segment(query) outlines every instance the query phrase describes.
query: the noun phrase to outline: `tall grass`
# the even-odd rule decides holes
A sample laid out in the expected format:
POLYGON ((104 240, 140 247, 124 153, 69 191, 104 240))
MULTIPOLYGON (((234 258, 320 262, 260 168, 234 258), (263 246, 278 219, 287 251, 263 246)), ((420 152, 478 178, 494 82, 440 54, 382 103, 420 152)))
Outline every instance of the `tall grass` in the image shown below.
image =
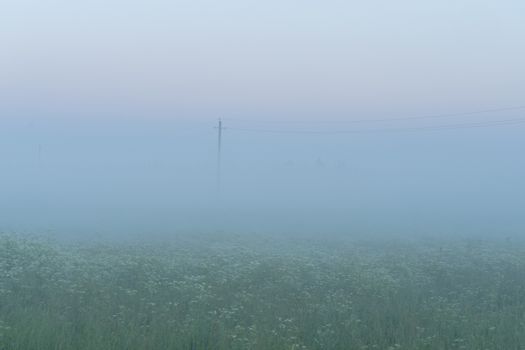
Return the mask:
POLYGON ((424 242, 392 241, 362 242, 346 240, 328 243, 318 241, 280 238, 222 236, 175 239, 168 244, 121 243, 105 244, 77 244, 47 243, 40 240, 4 235, 0 237, 0 350, 29 349, 229 349, 419 349, 525 349, 525 244, 461 241, 424 242))

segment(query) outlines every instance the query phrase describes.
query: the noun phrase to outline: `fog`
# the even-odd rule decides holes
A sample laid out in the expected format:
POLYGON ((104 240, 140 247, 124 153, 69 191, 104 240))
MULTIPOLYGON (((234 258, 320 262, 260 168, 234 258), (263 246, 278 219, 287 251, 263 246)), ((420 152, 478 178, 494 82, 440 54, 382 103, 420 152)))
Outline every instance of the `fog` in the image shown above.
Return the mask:
POLYGON ((358 1, 344 0, 147 0, 5 0, 0 7, 0 349, 112 350, 179 349, 206 350, 363 350, 522 349, 525 342, 525 71, 525 0, 358 1))
POLYGON ((264 1, 105 1, 79 2, 23 0, 4 5, 0 20, 0 174, 0 231, 46 232, 77 237, 171 234, 175 232, 228 231, 290 233, 316 235, 494 235, 499 237, 521 234, 524 228, 525 168, 521 153, 525 145, 522 106, 525 86, 523 1, 507 0, 496 3, 486 1, 396 2, 386 1, 362 2, 264 1), (224 122, 220 186, 217 177, 217 119, 224 122))
MULTIPOLYGON (((87 237, 125 236, 171 234, 179 232, 246 232, 319 235, 407 235, 512 236, 522 234, 525 222, 523 211, 525 203, 525 168, 520 150, 525 149, 524 128, 520 125, 451 129, 411 129, 415 126, 449 124, 452 120, 394 121, 362 125, 302 124, 264 123, 253 120, 223 120, 220 185, 217 176, 217 119, 209 118, 201 121, 139 118, 96 118, 74 119, 50 118, 3 119, 0 128, 0 159, 2 166, 0 213, 1 230, 87 237), (336 134, 332 130, 362 131, 336 134), (385 128, 402 129, 398 132, 384 132, 385 128), (266 132, 240 129, 247 126, 266 132), (267 132, 272 131, 301 131, 289 133, 267 132)), ((520 111, 509 111, 497 120, 519 115, 520 111)), ((466 121, 488 118, 477 115, 466 121)))

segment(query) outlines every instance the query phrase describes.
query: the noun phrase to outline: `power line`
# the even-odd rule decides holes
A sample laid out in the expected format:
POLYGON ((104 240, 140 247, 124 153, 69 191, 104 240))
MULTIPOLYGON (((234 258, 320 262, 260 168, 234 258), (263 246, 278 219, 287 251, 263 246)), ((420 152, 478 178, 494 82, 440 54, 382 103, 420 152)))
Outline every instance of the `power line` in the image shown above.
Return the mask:
POLYGON ((246 123, 284 124, 341 124, 364 123, 386 122, 393 121, 404 121, 417 120, 432 119, 447 118, 485 114, 521 110, 525 109, 525 106, 513 106, 511 107, 507 107, 488 109, 464 112, 444 114, 424 115, 419 116, 399 117, 386 118, 364 119, 334 120, 318 120, 314 121, 298 120, 271 120, 253 119, 229 118, 224 118, 224 120, 246 123))
POLYGON ((490 127, 524 124, 525 122, 525 117, 517 118, 479 122, 459 123, 416 127, 394 128, 373 128, 365 129, 343 130, 308 130, 286 129, 271 129, 249 128, 243 128, 229 127, 223 129, 244 132, 282 134, 352 134, 375 133, 404 132, 432 131, 443 130, 466 129, 490 127))

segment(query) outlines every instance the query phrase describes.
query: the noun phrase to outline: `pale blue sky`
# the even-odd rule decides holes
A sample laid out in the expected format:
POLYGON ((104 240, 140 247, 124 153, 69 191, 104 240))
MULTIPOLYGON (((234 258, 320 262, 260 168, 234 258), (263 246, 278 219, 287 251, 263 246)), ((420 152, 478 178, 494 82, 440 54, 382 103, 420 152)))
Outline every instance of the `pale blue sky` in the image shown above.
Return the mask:
POLYGON ((525 2, 516 0, 364 1, 189 0, 185 1, 63 0, 3 0, 0 13, 0 230, 115 231, 170 231, 177 227, 216 229, 219 215, 232 230, 293 230, 362 232, 522 234, 525 226, 525 168, 523 157, 525 124, 437 131, 332 135, 247 133, 232 128, 289 128, 334 131, 357 128, 413 127, 524 118, 525 109, 445 118, 361 124, 263 124, 254 120, 299 121, 393 118, 461 112, 525 105, 525 2), (226 117, 223 150, 223 211, 217 215, 216 188, 216 132, 213 128, 218 117, 226 117))
POLYGON ((2 44, 0 60, 0 90, 5 99, 20 112, 20 105, 51 113, 72 115, 71 111, 81 109, 88 114, 101 114, 101 110, 141 111, 148 115, 199 118, 215 115, 239 115, 264 114, 271 118, 290 117, 324 118, 327 113, 341 117, 414 114, 458 111, 522 104, 522 92, 525 88, 525 2, 516 0, 488 1, 406 1, 241 1, 237 0, 215 1, 133 1, 111 0, 80 1, 19 0, 2 3, 0 10, 0 40, 2 44))

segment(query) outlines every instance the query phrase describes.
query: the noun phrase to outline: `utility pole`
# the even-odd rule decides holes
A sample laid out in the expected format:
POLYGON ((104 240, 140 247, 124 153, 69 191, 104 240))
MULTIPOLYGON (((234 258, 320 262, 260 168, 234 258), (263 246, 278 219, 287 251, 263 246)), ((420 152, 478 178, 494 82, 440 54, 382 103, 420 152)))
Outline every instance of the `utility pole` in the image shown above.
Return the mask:
POLYGON ((219 194, 220 194, 221 186, 221 158, 222 138, 222 132, 223 128, 222 123, 222 121, 219 117, 217 131, 218 129, 218 142, 217 163, 217 186, 219 194))

